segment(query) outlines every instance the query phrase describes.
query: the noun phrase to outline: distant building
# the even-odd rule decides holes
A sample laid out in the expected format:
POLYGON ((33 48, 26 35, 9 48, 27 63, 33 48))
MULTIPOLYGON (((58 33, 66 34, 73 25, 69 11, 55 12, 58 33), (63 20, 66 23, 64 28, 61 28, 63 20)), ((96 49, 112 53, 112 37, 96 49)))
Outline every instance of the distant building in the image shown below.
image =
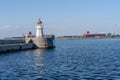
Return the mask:
POLYGON ((92 34, 88 31, 86 32, 81 36, 86 37, 105 37, 107 35, 103 33, 93 34, 92 34))

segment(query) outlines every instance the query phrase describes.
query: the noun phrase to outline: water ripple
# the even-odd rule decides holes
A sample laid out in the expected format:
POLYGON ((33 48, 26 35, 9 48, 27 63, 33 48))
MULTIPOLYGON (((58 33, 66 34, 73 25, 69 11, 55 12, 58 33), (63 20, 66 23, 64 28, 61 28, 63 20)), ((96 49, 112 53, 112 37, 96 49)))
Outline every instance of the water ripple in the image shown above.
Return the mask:
POLYGON ((120 78, 120 39, 82 39, 80 40, 57 40, 56 43, 56 48, 52 50, 40 50, 40 49, 24 51, 19 52, 9 53, 0 54, 0 80, 119 80, 120 78))

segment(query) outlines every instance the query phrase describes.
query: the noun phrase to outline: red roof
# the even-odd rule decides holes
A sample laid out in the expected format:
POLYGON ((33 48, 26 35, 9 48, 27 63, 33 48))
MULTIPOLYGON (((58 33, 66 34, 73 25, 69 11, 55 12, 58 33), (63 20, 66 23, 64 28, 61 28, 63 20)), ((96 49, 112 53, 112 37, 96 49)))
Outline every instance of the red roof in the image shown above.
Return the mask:
POLYGON ((42 22, 39 18, 37 22, 38 26, 40 24, 42 24, 42 22))

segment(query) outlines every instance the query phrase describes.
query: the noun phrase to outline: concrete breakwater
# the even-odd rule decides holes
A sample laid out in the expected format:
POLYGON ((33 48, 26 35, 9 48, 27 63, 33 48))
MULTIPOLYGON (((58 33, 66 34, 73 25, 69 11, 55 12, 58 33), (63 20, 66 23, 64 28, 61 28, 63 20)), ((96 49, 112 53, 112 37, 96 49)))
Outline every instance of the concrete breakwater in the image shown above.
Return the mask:
POLYGON ((0 52, 5 52, 18 51, 22 50, 33 49, 34 48, 34 44, 32 43, 27 43, 29 44, 23 43, 21 44, 8 44, 0 45, 0 52))
POLYGON ((43 49, 47 49, 54 48, 55 47, 54 40, 54 35, 48 35, 50 36, 47 35, 43 37, 39 37, 35 38, 37 37, 33 37, 19 38, 18 39, 16 38, 4 39, 0 40, 0 53, 5 52, 17 51, 31 49, 37 49, 38 48, 43 49))
POLYGON ((35 48, 40 48, 44 49, 49 48, 54 48, 55 47, 54 40, 55 39, 54 35, 46 35, 43 37, 39 37, 35 38, 37 37, 31 38, 26 38, 25 41, 27 43, 33 43, 35 48))

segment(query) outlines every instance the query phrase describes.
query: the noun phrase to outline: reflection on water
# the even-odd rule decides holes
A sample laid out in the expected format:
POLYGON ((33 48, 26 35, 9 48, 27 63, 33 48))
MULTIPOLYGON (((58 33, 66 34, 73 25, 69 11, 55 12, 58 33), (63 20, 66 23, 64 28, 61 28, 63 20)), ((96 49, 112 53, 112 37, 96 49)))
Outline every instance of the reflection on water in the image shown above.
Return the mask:
POLYGON ((5 54, 0 54, 0 80, 117 80, 115 79, 119 80, 120 78, 120 39, 83 39, 81 40, 60 40, 56 41, 56 48, 51 50, 44 50, 38 49, 34 50, 30 50, 5 54))

